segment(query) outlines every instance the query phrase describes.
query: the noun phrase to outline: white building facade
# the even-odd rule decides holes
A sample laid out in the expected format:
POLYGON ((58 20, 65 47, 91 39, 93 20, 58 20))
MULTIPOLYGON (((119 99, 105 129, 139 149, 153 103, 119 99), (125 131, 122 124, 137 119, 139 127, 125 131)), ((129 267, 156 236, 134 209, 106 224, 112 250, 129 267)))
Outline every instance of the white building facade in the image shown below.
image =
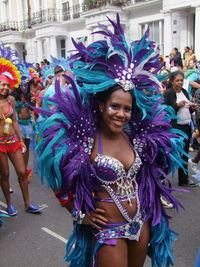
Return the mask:
POLYGON ((148 25, 150 28, 150 39, 157 42, 160 46, 161 54, 165 56, 169 54, 173 47, 177 47, 182 54, 185 46, 188 46, 194 49, 198 59, 200 59, 200 0, 99 0, 4 0, 0 0, 0 41, 9 46, 17 50, 23 58, 30 62, 39 62, 45 58, 49 60, 51 55, 58 57, 66 57, 66 55, 71 53, 74 48, 71 41, 72 36, 76 41, 83 40, 86 44, 98 37, 90 34, 99 29, 98 23, 103 23, 109 26, 106 16, 114 19, 117 12, 120 14, 122 24, 129 39, 133 40, 141 38, 148 25))

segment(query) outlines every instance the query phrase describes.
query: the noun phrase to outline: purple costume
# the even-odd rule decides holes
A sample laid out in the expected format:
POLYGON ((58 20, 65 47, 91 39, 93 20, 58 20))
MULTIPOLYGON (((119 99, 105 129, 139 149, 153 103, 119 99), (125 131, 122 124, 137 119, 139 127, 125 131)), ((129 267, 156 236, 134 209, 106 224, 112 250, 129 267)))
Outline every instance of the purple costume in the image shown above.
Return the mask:
POLYGON ((96 177, 101 187, 105 189, 109 195, 110 195, 111 199, 101 199, 95 198, 96 201, 113 202, 115 203, 123 217, 128 223, 121 224, 116 226, 116 227, 112 225, 111 232, 110 229, 102 231, 95 235, 95 236, 99 241, 102 245, 102 241, 112 238, 126 238, 132 240, 139 240, 140 232, 143 223, 140 208, 140 204, 138 192, 138 185, 136 181, 136 176, 139 169, 142 163, 139 156, 135 150, 135 160, 134 162, 127 172, 126 172, 122 163, 118 160, 112 157, 104 155, 103 154, 101 135, 98 135, 98 153, 95 160, 96 177), (129 205, 132 206, 131 199, 136 199, 137 210, 134 217, 130 217, 126 210, 122 206, 121 202, 125 201, 129 201, 129 205), (117 185, 117 190, 116 192, 112 189, 111 185, 117 185))
POLYGON ((66 194, 73 194, 74 214, 82 218, 83 213, 90 214, 90 210, 95 210, 97 200, 115 203, 126 222, 114 222, 102 231, 95 233, 91 226, 79 224, 77 219, 74 223, 74 230, 67 243, 65 260, 70 262, 70 267, 92 267, 95 263, 95 256, 101 244, 115 245, 116 241, 112 238, 126 238, 132 240, 138 240, 143 222, 149 222, 151 227, 151 237, 149 245, 149 253, 154 267, 169 266, 175 261, 170 250, 176 233, 169 229, 168 217, 160 201, 160 195, 164 196, 177 209, 180 204, 171 193, 177 189, 172 187, 167 175, 182 165, 181 155, 183 151, 183 144, 184 134, 171 128, 170 121, 174 114, 172 109, 162 104, 162 99, 159 93, 160 77, 156 75, 162 66, 155 43, 148 41, 148 30, 141 40, 127 44, 124 34, 117 14, 117 22, 108 19, 113 26, 115 34, 102 24, 103 31, 98 33, 105 35, 107 39, 101 40, 93 43, 86 48, 83 43, 74 43, 77 53, 71 57, 71 65, 77 81, 67 76, 66 77, 71 84, 66 92, 62 92, 57 81, 55 85, 55 96, 49 99, 55 103, 55 108, 51 110, 40 110, 47 117, 40 131, 40 142, 36 148, 39 155, 38 167, 42 181, 46 178, 49 185, 59 199, 66 198, 66 194), (115 84, 121 85, 125 91, 131 90, 135 103, 133 107, 131 119, 124 132, 135 154, 135 161, 127 172, 120 161, 112 157, 104 155, 99 132, 100 118, 98 112, 98 104, 94 100, 95 93, 107 90, 115 84), (131 200, 136 202, 136 213, 132 218, 123 207, 122 202, 127 200, 131 206, 131 200), (98 134, 98 153, 92 165, 90 157, 94 143, 94 139, 98 134), (99 199, 93 194, 103 189, 111 196, 106 199, 99 199), (112 188, 112 184, 117 186, 116 193, 112 188), (161 178, 165 180, 165 186, 162 182, 161 178), (97 241, 94 245, 94 235, 97 241), (152 93, 157 90, 157 94, 152 93))

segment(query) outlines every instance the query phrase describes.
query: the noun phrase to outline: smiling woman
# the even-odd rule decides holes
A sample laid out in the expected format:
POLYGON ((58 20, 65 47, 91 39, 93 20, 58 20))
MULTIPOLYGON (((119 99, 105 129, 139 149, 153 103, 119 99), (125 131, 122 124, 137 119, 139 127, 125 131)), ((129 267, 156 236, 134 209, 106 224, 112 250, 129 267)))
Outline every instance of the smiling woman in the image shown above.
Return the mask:
POLYGON ((77 52, 69 60, 76 78, 65 77, 71 82, 65 93, 60 88, 59 81, 56 85, 54 98, 55 110, 41 111, 47 116, 40 134, 40 142, 37 148, 39 169, 42 179, 47 178, 48 182, 62 206, 66 207, 71 214, 74 222, 74 230, 67 243, 65 260, 70 262, 70 267, 129 267, 142 267, 149 250, 153 267, 168 266, 174 263, 170 248, 174 239, 174 232, 170 230, 168 223, 168 217, 163 208, 160 199, 161 194, 177 209, 180 204, 171 194, 173 190, 167 174, 179 165, 182 148, 182 137, 178 137, 173 131, 169 121, 170 113, 166 113, 167 106, 162 105, 159 93, 160 83, 155 74, 159 71, 162 66, 156 44, 148 40, 148 30, 141 40, 127 43, 118 15, 116 21, 108 20, 113 27, 113 33, 105 25, 100 25, 103 30, 97 33, 103 35, 102 40, 92 43, 86 48, 83 43, 74 42, 77 52), (161 177, 166 181, 166 185, 162 184, 161 177))
MULTIPOLYGON (((102 127, 103 131, 107 131, 113 134, 114 135, 121 131, 131 118, 132 102, 133 104, 132 96, 130 92, 126 92, 118 85, 117 85, 108 90, 106 97, 100 101, 99 105, 99 109, 102 114, 101 113, 102 121, 102 127)), ((98 95, 97 93, 96 98, 97 99, 98 99, 98 95)), ((99 93, 100 96, 102 94, 100 93, 99 93)))
POLYGON ((23 141, 22 136, 20 132, 18 123, 16 118, 15 109, 15 101, 13 97, 9 95, 11 90, 15 87, 18 87, 20 83, 20 75, 18 70, 16 66, 12 64, 12 62, 3 58, 0 58, 0 182, 2 190, 6 200, 7 206, 7 211, 10 216, 13 216, 17 214, 17 211, 11 203, 9 179, 9 164, 8 160, 10 159, 15 168, 22 193, 24 201, 26 211, 31 212, 38 212, 41 210, 36 206, 30 204, 28 188, 28 183, 26 170, 22 153, 26 153, 26 147, 23 141))

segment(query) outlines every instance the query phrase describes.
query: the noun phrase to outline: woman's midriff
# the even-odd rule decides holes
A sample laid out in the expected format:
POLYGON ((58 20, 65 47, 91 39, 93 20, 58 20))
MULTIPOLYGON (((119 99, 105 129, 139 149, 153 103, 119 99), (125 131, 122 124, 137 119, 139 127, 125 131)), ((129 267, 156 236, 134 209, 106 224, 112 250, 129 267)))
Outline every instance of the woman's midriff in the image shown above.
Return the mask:
MULTIPOLYGON (((120 212, 118 208, 114 202, 111 203, 105 202, 96 201, 96 208, 100 208, 104 210, 105 210, 105 212, 104 217, 110 222, 127 222, 124 218, 120 212)), ((128 201, 122 201, 121 203, 123 207, 128 213, 130 217, 132 217, 136 214, 137 208, 136 202, 136 198, 133 198, 132 200, 131 198, 132 206, 130 206, 128 201)), ((111 198, 109 194, 103 189, 101 190, 103 191, 95 192, 95 196, 99 198, 111 198)), ((116 190, 116 186, 111 186, 111 187, 115 192, 116 190)))

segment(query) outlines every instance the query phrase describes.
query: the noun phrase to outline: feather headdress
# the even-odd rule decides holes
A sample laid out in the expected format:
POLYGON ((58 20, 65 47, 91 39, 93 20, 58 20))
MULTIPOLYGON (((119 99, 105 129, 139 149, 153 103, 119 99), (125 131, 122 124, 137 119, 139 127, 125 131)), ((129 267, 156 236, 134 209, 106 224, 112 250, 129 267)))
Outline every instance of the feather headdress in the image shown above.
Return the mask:
POLYGON ((12 88, 17 87, 20 85, 21 79, 20 81, 21 75, 20 77, 20 72, 16 66, 14 65, 13 64, 10 60, 6 60, 5 58, 0 58, 0 80, 6 81, 10 85, 10 89, 14 89, 12 88))
POLYGON ((0 45, 0 80, 6 81, 10 85, 10 89, 12 89, 19 86, 21 82, 21 78, 20 73, 16 65, 19 61, 19 57, 18 53, 14 50, 8 47, 4 47, 4 46, 1 42, 0 45))
POLYGON ((87 47, 82 43, 78 43, 72 40, 77 51, 77 53, 70 58, 73 71, 82 85, 81 89, 83 93, 87 92, 91 93, 95 93, 106 90, 116 84, 118 84, 126 91, 131 89, 136 99, 136 104, 142 111, 145 118, 148 111, 153 112, 152 103, 149 103, 147 93, 150 93, 151 102, 153 101, 157 102, 158 96, 153 95, 154 91, 160 92, 159 90, 162 86, 160 80, 163 78, 157 74, 164 64, 159 56, 159 50, 157 44, 148 40, 149 35, 149 31, 148 29, 140 41, 128 42, 126 38, 120 22, 119 16, 117 13, 117 18, 115 22, 108 18, 109 21, 113 27, 113 32, 110 31, 107 26, 99 24, 102 30, 94 33, 103 35, 105 38, 102 40, 94 42, 87 47))

